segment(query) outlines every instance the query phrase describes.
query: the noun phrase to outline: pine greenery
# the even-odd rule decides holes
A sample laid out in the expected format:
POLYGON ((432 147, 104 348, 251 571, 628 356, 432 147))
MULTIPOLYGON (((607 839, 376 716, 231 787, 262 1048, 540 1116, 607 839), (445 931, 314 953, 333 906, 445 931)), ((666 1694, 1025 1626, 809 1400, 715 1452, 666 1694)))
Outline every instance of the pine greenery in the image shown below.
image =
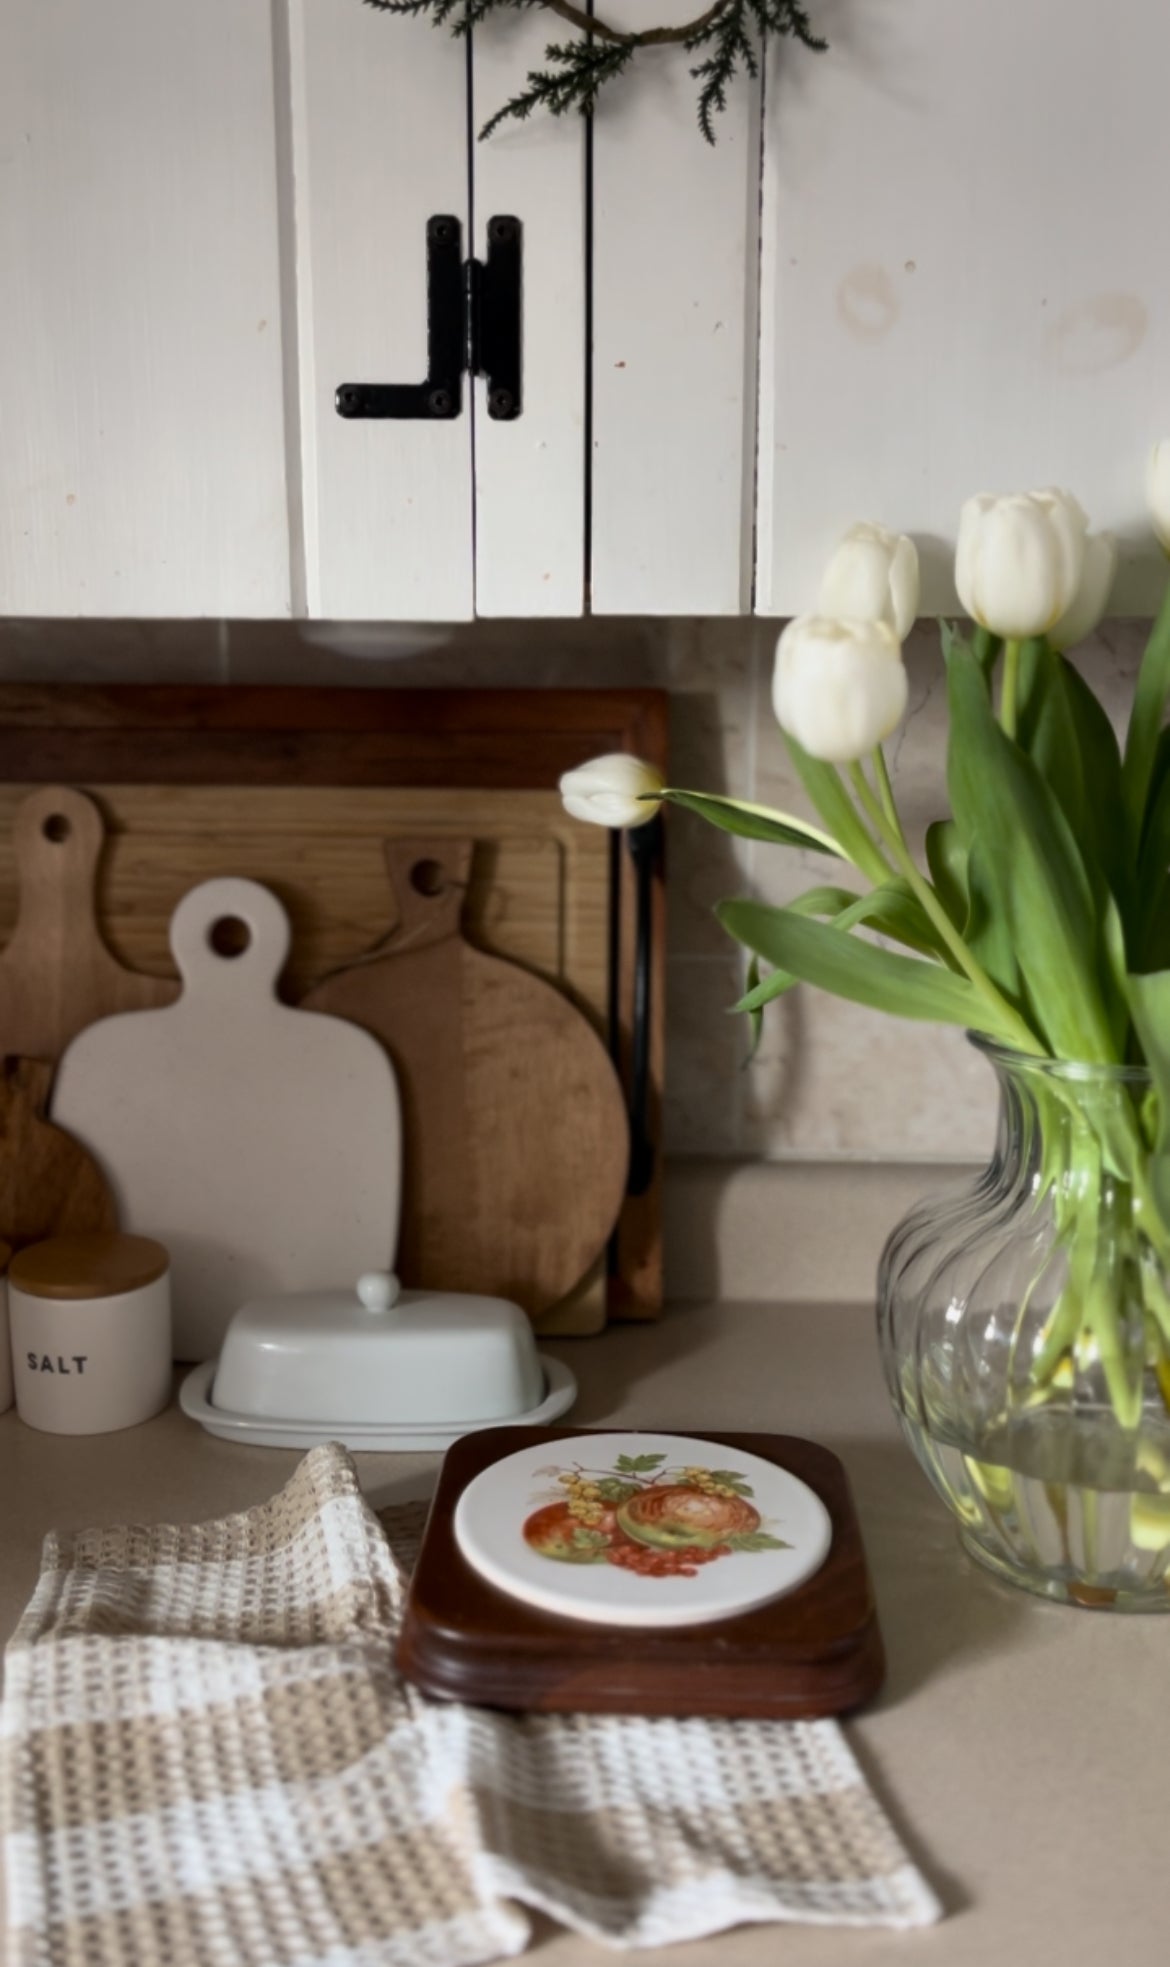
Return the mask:
POLYGON ((571 0, 364 0, 364 4, 389 14, 430 15, 433 23, 460 38, 495 13, 541 6, 578 29, 579 38, 546 46, 544 68, 528 71, 524 88, 491 116, 480 133, 482 139, 509 119, 524 120, 537 108, 558 116, 573 110, 585 115, 591 113, 602 88, 627 70, 640 49, 680 43, 688 53, 701 57, 690 72, 699 84, 697 123, 707 143, 715 144, 714 117, 726 108, 728 88, 741 68, 754 78, 759 72, 760 53, 770 36, 791 37, 813 52, 823 51, 828 44, 814 33, 808 11, 800 0, 712 0, 702 13, 680 27, 626 31, 610 27, 585 4, 571 0))

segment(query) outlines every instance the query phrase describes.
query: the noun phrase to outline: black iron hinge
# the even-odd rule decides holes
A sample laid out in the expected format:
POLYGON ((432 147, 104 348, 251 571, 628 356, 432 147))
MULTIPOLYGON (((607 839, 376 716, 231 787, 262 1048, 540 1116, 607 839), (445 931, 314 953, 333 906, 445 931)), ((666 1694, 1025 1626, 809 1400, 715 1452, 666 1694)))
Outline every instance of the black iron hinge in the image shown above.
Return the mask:
POLYGON ((486 376, 488 416, 509 421, 521 414, 522 225, 514 216, 498 215, 488 220, 486 261, 462 260, 462 229, 457 216, 439 213, 426 223, 428 360, 426 380, 417 384, 342 383, 335 394, 336 409, 342 417, 449 420, 461 414, 463 373, 486 376))

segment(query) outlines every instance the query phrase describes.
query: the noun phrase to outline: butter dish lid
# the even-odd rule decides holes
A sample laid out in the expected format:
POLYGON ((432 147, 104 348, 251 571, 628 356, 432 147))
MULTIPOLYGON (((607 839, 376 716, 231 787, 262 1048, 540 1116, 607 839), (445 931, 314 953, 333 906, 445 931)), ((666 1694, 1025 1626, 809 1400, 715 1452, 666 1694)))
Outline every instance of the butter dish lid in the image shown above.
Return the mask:
POLYGON ((538 1406, 544 1396, 544 1378, 530 1322, 518 1305, 493 1296, 403 1289, 391 1273, 367 1273, 349 1290, 299 1292, 254 1300, 235 1313, 224 1341, 210 1397, 213 1407, 260 1419, 330 1425, 471 1423, 513 1419, 538 1406))
POLYGON ((159 1243, 146 1237, 107 1233, 50 1238, 23 1248, 10 1260, 9 1284, 29 1296, 60 1301, 78 1301, 119 1297, 144 1288, 165 1275, 169 1268, 168 1251, 159 1243))

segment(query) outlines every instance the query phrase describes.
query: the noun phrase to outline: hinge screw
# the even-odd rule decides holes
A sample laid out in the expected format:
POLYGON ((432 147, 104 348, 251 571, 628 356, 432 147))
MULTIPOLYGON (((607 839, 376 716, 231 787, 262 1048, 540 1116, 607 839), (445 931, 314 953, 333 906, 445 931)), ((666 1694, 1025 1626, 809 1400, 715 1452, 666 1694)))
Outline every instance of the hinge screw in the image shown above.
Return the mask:
POLYGON ((507 419, 513 415, 515 406, 513 394, 505 388, 495 388, 489 394, 489 412, 492 417, 498 419, 507 419))
POLYGON ((427 399, 428 407, 431 414, 436 417, 444 417, 450 415, 452 408, 452 398, 450 392, 442 388, 431 391, 427 399))

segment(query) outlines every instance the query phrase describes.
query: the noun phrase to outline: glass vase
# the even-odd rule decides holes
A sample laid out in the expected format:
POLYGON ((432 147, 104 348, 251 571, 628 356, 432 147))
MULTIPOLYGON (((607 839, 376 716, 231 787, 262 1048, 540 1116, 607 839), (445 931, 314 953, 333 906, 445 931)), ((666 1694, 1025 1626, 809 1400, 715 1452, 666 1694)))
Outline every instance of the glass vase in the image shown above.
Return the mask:
POLYGON ((954 1517, 969 1555, 1008 1581, 1048 1597, 1086 1607, 1170 1611, 1170 1245, 1152 1150, 1159 1116, 1147 1071, 1030 1059, 974 1039, 997 1074, 1001 1096, 997 1139, 990 1165, 977 1179, 917 1205, 889 1237, 878 1274, 879 1335, 887 1383, 905 1438, 954 1517))

